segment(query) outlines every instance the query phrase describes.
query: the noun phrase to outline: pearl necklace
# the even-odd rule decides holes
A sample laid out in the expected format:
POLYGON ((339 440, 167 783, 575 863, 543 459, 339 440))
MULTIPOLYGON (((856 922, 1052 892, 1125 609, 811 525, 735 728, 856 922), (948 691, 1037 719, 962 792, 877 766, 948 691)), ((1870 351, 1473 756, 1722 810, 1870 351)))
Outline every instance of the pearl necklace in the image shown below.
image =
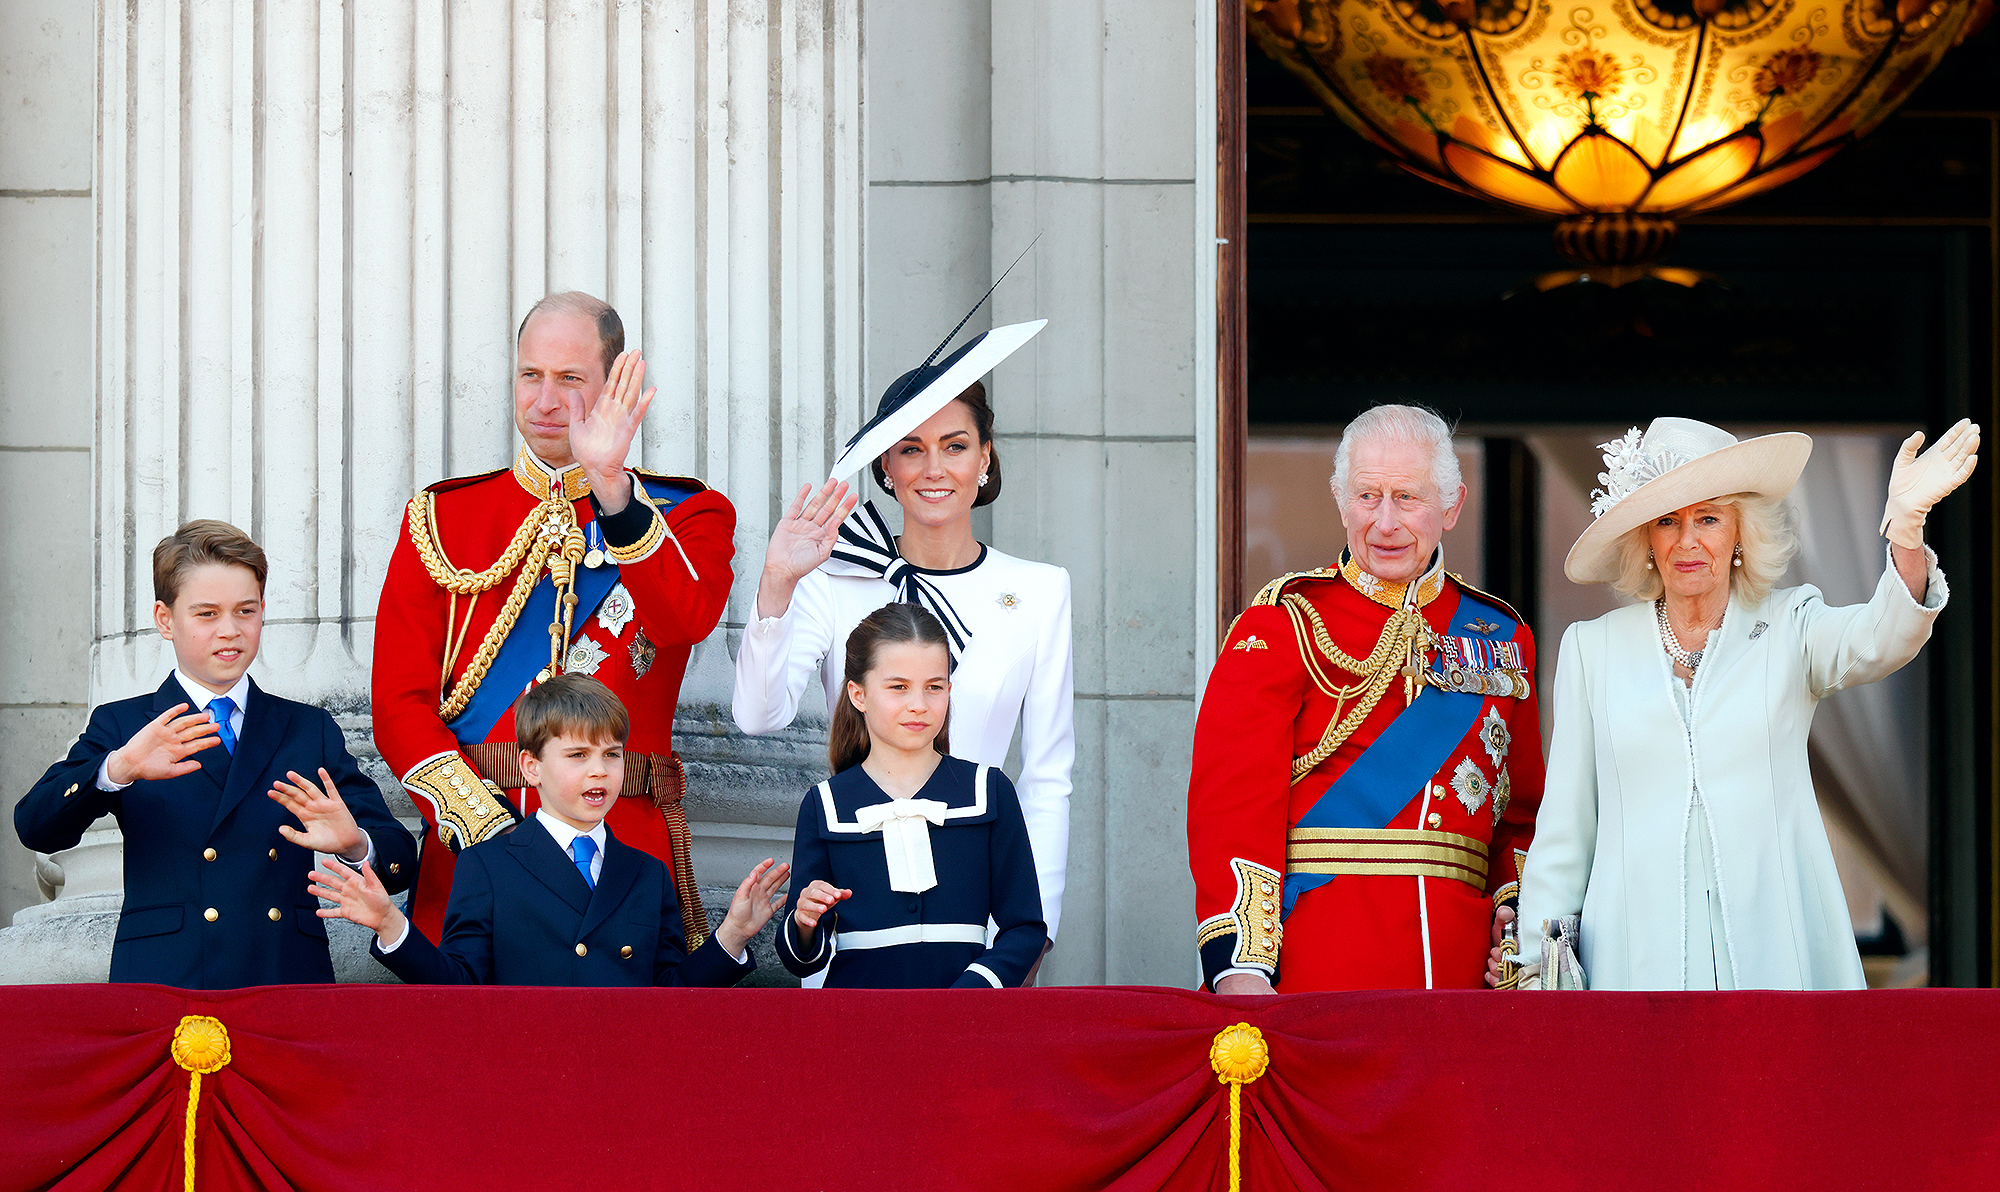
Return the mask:
POLYGON ((1703 659, 1704 650, 1688 651, 1682 648, 1670 623, 1664 598, 1655 601, 1657 622, 1662 643, 1667 653, 1678 663, 1686 667, 1692 675, 1703 659))

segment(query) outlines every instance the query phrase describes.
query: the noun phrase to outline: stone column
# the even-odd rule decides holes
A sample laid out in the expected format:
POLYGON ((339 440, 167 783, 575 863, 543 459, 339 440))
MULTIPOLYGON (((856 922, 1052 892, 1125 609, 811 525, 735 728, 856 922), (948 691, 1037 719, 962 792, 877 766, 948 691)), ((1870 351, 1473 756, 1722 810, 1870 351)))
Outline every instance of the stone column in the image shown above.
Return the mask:
MULTIPOLYGON (((150 549, 189 517, 227 518, 264 543, 272 564, 258 682, 330 708, 404 815, 410 805, 373 753, 366 700, 376 598, 409 495, 440 477, 506 466, 514 448, 510 379, 513 329, 529 304, 550 290, 590 290, 617 306, 660 391, 631 462, 702 477, 737 503, 739 584, 729 617, 740 624, 772 518, 788 488, 823 475, 830 443, 858 427, 861 375, 860 0, 797 0, 757 7, 712 0, 560 0, 507 6, 474 0, 145 0, 101 7, 98 52, 95 567, 90 693, 93 704, 151 689, 172 661, 151 627, 150 549)), ((693 729, 726 718, 729 664, 721 630, 697 652, 686 694, 693 729)), ((751 783, 695 816, 745 823, 751 783)))
POLYGON ((992 325, 1046 316, 1050 327, 994 373, 990 386, 1007 484, 980 536, 1005 551, 1067 567, 1073 588, 1077 750, 1062 938, 1040 974, 1042 983, 1195 983, 1193 896, 1185 849, 1185 796, 1196 696, 1214 658, 1214 5, 1146 0, 1033 0, 938 7, 907 0, 877 0, 869 6, 870 391, 914 364, 1037 234, 1040 243, 992 297, 992 325))

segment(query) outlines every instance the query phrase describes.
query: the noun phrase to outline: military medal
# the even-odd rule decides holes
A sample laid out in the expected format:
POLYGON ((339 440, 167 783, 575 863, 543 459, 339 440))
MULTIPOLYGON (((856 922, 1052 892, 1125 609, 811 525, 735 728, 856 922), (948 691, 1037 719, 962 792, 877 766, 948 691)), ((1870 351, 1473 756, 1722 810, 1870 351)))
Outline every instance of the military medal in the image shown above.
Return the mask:
POLYGON ((635 636, 629 647, 629 653, 635 678, 643 678, 653 664, 657 651, 656 646, 650 641, 642 628, 635 631, 635 636))
POLYGON ((597 618, 600 626, 614 638, 621 636, 623 630, 632 620, 635 610, 633 598, 622 582, 615 585, 599 604, 597 618))
POLYGON ((588 527, 589 548, 583 559, 583 563, 586 568, 596 569, 604 565, 606 559, 601 531, 597 522, 593 520, 588 527))

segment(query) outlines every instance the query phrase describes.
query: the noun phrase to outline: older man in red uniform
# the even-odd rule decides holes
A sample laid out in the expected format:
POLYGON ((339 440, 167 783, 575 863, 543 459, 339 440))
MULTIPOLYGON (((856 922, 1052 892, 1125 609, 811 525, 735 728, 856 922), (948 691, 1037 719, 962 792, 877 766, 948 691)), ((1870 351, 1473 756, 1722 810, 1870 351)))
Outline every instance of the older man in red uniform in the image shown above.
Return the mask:
POLYGON ((1447 426, 1433 413, 1406 405, 1368 410, 1347 428, 1336 458, 1334 485, 1349 543, 1338 567, 1285 576, 1265 587, 1230 629, 1204 694, 1196 731, 1188 815, 1190 861, 1196 888, 1197 940, 1207 986, 1221 994, 1372 988, 1473 988, 1482 985, 1504 902, 1513 900, 1543 782, 1531 631, 1509 607, 1444 572, 1440 540, 1459 515, 1465 497, 1447 426))
POLYGON ((623 462, 654 391, 641 389, 645 367, 637 351, 624 352, 622 323, 610 306, 585 294, 566 293, 546 297, 526 316, 516 338, 515 421, 524 444, 511 468, 438 482, 411 500, 379 603, 372 687, 375 738, 385 761, 411 791, 428 825, 410 917, 433 941, 439 937, 457 850, 503 832, 536 809, 536 794, 520 778, 511 705, 528 686, 561 672, 591 673, 621 696, 631 716, 624 788, 606 822, 618 839, 663 859, 674 873, 690 947, 707 933, 690 871, 679 761, 672 751, 672 723, 689 651, 717 625, 732 582, 734 511, 727 499, 697 481, 626 469, 623 462))

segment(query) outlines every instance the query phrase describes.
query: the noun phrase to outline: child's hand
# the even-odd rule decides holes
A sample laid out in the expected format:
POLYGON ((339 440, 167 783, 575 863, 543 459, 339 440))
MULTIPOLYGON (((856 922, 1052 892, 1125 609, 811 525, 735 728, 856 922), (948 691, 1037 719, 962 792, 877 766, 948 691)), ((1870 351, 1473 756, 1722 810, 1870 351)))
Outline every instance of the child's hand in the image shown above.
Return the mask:
POLYGON ((737 889, 724 920, 715 933, 717 940, 731 956, 739 955, 747 943, 769 920, 784 900, 782 888, 790 872, 790 865, 767 858, 751 871, 737 889))
POLYGON ((304 827, 303 831, 281 824, 278 832, 291 843, 358 862, 366 856, 367 842, 327 770, 321 767, 319 773, 324 789, 295 772, 287 771, 289 782, 277 781, 268 795, 298 818, 304 827))
POLYGON ((123 785, 140 779, 156 781, 182 776, 200 768, 201 764, 192 754, 220 743, 219 727, 206 711, 183 715, 190 706, 179 702, 145 726, 122 747, 107 758, 107 776, 113 784, 123 785))
POLYGON ((393 904, 371 866, 364 864, 359 873, 331 859, 322 863, 324 872, 315 869, 309 873, 309 892, 322 899, 335 903, 334 907, 323 907, 316 912, 322 918, 344 918, 375 931, 380 941, 386 944, 399 938, 403 934, 405 919, 393 904))
POLYGON ((793 919, 801 943, 810 947, 820 921, 840 901, 851 898, 852 889, 836 888, 822 880, 815 879, 801 895, 793 919))

